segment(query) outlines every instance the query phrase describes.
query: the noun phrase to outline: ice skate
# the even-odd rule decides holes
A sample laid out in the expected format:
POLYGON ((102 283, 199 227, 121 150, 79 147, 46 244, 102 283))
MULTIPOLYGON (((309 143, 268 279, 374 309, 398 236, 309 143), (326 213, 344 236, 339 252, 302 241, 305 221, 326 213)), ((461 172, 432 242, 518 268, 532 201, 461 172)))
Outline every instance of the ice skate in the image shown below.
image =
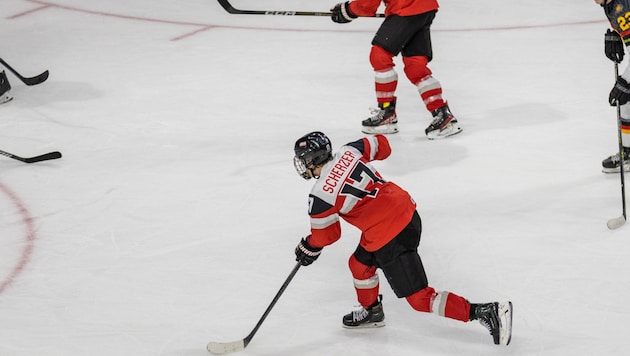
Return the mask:
POLYGON ((378 108, 370 108, 372 116, 367 119, 362 121, 362 132, 369 134, 390 134, 398 132, 397 118, 395 109, 396 103, 396 98, 390 102, 380 103, 378 108))
POLYGON ((512 303, 508 301, 506 302, 497 302, 482 304, 471 304, 471 320, 479 320, 480 324, 487 328, 492 336, 494 344, 499 345, 508 345, 511 340, 512 318, 512 303))
POLYGON ((432 114, 434 118, 431 124, 426 128, 425 133, 430 140, 439 139, 454 135, 460 133, 462 129, 458 124, 457 120, 450 111, 448 105, 446 105, 433 111, 432 114))
POLYGON ((3 71, 1 72, 0 73, 0 104, 8 102, 12 100, 13 98, 10 94, 11 85, 10 84, 6 75, 4 71, 3 71))
POLYGON ((368 308, 363 308, 353 311, 343 317, 343 327, 353 329, 364 328, 373 328, 386 326, 384 320, 385 317, 381 301, 383 296, 379 295, 377 301, 368 308))
MULTIPOLYGON (((602 172, 607 173, 620 173, 620 166, 621 158, 619 152, 618 152, 613 155, 609 157, 602 161, 602 172)), ((630 148, 624 146, 624 164, 623 162, 624 171, 630 171, 630 148)))

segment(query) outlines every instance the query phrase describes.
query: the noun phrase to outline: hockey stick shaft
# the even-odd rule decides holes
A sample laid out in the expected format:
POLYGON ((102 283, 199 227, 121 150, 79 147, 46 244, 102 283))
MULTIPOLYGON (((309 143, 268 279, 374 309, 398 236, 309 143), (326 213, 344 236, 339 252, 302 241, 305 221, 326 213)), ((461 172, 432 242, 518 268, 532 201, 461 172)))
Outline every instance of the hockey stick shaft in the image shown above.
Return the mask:
MULTIPOLYGON (((288 11, 284 10, 280 11, 266 10, 242 10, 234 8, 229 2, 229 0, 218 0, 219 4, 230 14, 251 15, 269 15, 292 16, 330 16, 333 14, 329 12, 298 11, 288 11)), ((386 15, 378 13, 371 17, 382 18, 386 15)))
POLYGON ((41 83, 47 80, 49 74, 48 70, 47 70, 36 76, 32 77, 24 77, 0 57, 0 63, 8 69, 15 75, 25 84, 29 86, 36 85, 41 83))
POLYGON ((286 289, 293 278, 301 266, 300 262, 298 262, 293 269, 263 314, 254 328, 244 339, 232 342, 223 343, 217 342, 209 342, 206 349, 211 353, 216 354, 224 354, 243 350, 250 342, 280 297, 286 289))
POLYGON ((22 162, 29 163, 34 163, 48 160, 57 159, 62 157, 61 153, 57 151, 51 152, 37 156, 24 158, 5 151, 0 150, 0 155, 2 155, 22 162))
MULTIPOLYGON (((618 101, 616 104, 617 120, 618 146, 620 158, 620 178, 621 184, 622 206, 622 216, 615 218, 609 220, 607 224, 609 229, 614 229, 618 228, 624 224, 627 218, 626 213, 625 186, 625 175, 624 170, 625 154, 623 145, 622 141, 621 118, 621 107, 618 101)), ((618 69, 618 63, 615 63, 615 80, 617 80, 619 70, 618 69)))

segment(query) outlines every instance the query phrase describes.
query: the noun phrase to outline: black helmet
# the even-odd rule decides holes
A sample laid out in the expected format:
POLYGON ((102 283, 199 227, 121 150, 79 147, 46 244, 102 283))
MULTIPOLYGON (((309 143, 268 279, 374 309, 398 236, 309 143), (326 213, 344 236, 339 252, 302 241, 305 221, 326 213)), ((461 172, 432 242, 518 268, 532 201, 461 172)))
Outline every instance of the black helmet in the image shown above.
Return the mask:
POLYGON ((311 170, 317 166, 327 162, 332 156, 332 152, 331 143, 328 137, 324 133, 315 131, 305 135, 296 141, 294 148, 295 155, 294 160, 294 166, 299 175, 306 179, 313 177, 312 170, 309 175, 307 170, 311 170))

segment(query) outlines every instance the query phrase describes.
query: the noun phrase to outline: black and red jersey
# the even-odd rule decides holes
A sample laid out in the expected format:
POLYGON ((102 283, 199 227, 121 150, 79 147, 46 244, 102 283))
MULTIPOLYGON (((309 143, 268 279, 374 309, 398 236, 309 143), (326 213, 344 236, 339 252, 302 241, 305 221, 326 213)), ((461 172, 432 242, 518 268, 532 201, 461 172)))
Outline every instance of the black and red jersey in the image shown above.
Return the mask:
POLYGON ((614 30, 620 34, 626 46, 630 45, 630 0, 614 0, 609 4, 603 6, 606 15, 610 23, 614 30))

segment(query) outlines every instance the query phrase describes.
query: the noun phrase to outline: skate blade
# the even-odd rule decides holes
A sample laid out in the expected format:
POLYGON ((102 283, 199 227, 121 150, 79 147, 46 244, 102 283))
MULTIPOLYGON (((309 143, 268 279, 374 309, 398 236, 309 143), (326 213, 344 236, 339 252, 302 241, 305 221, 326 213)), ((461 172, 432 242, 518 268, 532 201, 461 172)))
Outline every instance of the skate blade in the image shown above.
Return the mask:
MULTIPOLYGON (((602 172, 608 174, 616 173, 620 173, 620 168, 618 167, 614 168, 602 168, 602 172)), ((628 165, 624 165, 624 172, 630 172, 630 164, 628 165)))
POLYGON ((500 345, 509 345, 511 340, 512 332, 512 315, 513 311, 512 307, 512 303, 509 301, 499 303, 499 309, 498 313, 501 320, 500 339, 500 345))
POLYGON ((431 131, 426 134, 428 139, 431 140, 441 139, 461 133, 464 130, 460 127, 452 124, 448 124, 444 129, 431 131))
POLYGON ((378 328, 383 327, 387 324, 383 321, 379 322, 374 322, 362 324, 355 326, 349 326, 344 324, 343 327, 347 329, 359 329, 374 328, 378 328))
POLYGON ((399 131, 398 127, 399 126, 395 123, 391 124, 388 124, 376 126, 362 126, 361 132, 368 134, 394 134, 398 132, 399 131))

